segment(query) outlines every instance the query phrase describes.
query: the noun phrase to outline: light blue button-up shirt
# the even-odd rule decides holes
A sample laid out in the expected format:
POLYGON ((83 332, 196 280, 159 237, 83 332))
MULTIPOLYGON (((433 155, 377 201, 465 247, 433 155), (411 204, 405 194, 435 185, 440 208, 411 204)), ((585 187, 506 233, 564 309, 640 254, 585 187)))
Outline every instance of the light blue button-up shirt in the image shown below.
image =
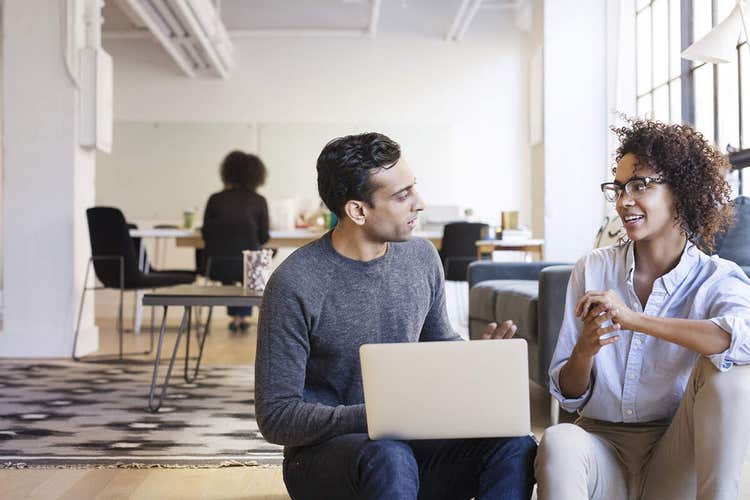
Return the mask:
POLYGON ((575 306, 587 291, 615 290, 630 309, 652 316, 688 319, 711 320, 731 336, 730 347, 725 351, 708 357, 719 370, 725 371, 735 364, 750 364, 750 280, 736 263, 714 256, 710 257, 688 242, 677 266, 654 282, 652 291, 644 309, 634 291, 633 278, 635 263, 632 243, 595 250, 578 261, 573 270, 568 287, 563 322, 549 371, 551 392, 567 411, 577 411, 585 417, 614 422, 645 422, 671 418, 677 409, 693 366, 700 354, 677 345, 639 332, 619 330, 620 340, 601 349, 595 357, 589 387, 580 398, 565 398, 560 389, 559 375, 583 330, 582 319, 575 316, 575 306))

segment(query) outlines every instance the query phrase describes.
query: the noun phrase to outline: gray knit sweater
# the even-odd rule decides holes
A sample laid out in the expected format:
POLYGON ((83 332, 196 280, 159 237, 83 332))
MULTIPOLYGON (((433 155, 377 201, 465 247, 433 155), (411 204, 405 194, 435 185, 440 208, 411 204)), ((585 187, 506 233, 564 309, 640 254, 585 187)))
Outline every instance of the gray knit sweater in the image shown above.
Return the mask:
POLYGON ((256 416, 261 433, 268 441, 292 447, 314 444, 344 433, 362 433, 367 431, 358 347, 363 344, 448 340, 461 340, 451 328, 447 315, 442 267, 434 246, 426 240, 416 238, 404 243, 389 243, 386 253, 375 260, 364 262, 349 259, 334 251, 329 232, 320 239, 297 250, 283 262, 273 274, 265 291, 259 322, 256 367, 256 416))

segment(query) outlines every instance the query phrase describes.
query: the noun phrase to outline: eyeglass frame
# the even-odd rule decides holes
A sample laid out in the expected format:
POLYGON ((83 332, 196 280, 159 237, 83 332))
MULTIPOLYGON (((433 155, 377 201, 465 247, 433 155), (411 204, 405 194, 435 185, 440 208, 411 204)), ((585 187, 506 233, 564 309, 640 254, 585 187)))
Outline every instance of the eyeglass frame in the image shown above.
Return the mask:
POLYGON ((633 197, 633 193, 628 192, 627 185, 634 181, 643 181, 645 188, 648 188, 650 184, 662 184, 666 181, 663 177, 633 176, 624 183, 615 180, 610 182, 601 183, 600 188, 605 197, 605 200, 611 203, 616 203, 619 198, 621 197, 623 192, 627 193, 629 196, 633 197), (619 188, 619 192, 617 193, 616 198, 612 201, 606 199, 605 190, 607 186, 613 186, 619 188))

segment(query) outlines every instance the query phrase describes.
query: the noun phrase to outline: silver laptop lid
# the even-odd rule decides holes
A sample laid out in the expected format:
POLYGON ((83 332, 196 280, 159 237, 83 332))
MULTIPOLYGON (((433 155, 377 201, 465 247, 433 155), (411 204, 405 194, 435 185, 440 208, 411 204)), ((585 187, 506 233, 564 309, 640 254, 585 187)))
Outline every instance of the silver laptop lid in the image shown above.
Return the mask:
POLYGON ((370 344, 361 346, 360 353, 369 438, 374 439, 435 439, 524 436, 530 433, 527 345, 522 339, 459 342, 431 342, 388 344, 370 344))

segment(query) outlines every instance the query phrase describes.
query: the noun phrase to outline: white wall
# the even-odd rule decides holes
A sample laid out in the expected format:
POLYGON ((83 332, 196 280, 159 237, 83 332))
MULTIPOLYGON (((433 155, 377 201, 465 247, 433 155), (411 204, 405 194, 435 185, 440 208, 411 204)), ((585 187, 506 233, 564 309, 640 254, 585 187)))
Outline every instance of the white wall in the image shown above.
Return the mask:
MULTIPOLYGON (((3 185, 3 259, 4 323, 0 338, 0 356, 70 356, 79 296, 89 249, 83 207, 93 204, 93 181, 94 154, 78 147, 77 131, 79 116, 76 89, 65 69, 61 44, 64 21, 63 2, 52 0, 6 0, 3 5, 3 185)), ((89 349, 95 347, 97 330, 92 323, 92 311, 90 302, 83 316, 83 344, 89 349)), ((77 18, 82 19, 82 1, 74 2, 77 18)), ((80 27, 76 38, 80 43, 82 31, 80 27)))
POLYGON ((544 7, 544 103, 545 220, 546 256, 547 260, 575 261, 592 247, 594 237, 603 217, 605 208, 599 188, 605 173, 607 162, 608 107, 607 96, 607 3, 600 0, 546 0, 544 7))
MULTIPOLYGON (((197 122, 246 123, 264 127, 319 127, 332 136, 378 126, 396 139, 423 131, 440 131, 433 143, 449 167, 437 175, 423 144, 410 150, 408 142, 403 144, 405 156, 412 162, 423 195, 430 204, 457 204, 470 208, 489 221, 497 224, 500 210, 528 207, 528 153, 526 145, 527 36, 515 29, 510 15, 506 24, 497 26, 497 36, 480 38, 468 36, 458 45, 435 38, 384 35, 371 39, 248 39, 236 41, 237 67, 228 80, 183 77, 157 44, 146 41, 111 41, 104 44, 115 60, 115 117, 120 120, 147 122, 197 122)), ((279 182, 303 182, 314 191, 315 181, 314 163, 323 141, 311 151, 309 163, 294 170, 268 161, 270 183, 265 189, 272 198, 279 182)), ((141 191, 128 193, 131 197, 150 196, 146 187, 141 191)), ((182 211, 184 202, 175 202, 175 211, 182 211)), ((523 223, 529 223, 529 213, 521 213, 523 223)), ((220 158, 206 168, 215 171, 220 158)), ((195 200, 195 205, 202 206, 206 200, 195 200)), ((119 146, 115 135, 114 154, 119 146)), ((98 196, 97 203, 109 201, 98 196)))

